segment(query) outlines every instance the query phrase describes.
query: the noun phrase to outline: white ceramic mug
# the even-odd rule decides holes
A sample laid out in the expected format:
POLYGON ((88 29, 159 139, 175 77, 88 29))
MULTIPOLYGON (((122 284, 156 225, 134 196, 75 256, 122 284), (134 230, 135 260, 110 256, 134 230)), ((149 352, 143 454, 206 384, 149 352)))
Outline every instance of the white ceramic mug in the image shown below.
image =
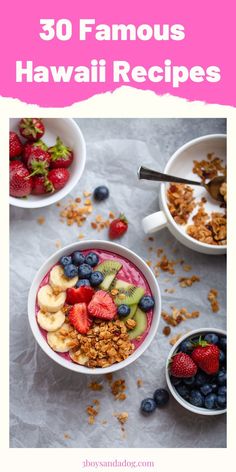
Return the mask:
MULTIPOLYGON (((192 171, 193 161, 205 159, 208 153, 214 153, 226 162, 226 135, 222 134, 216 134, 214 135, 208 135, 197 138, 185 144, 174 153, 168 162, 164 170, 164 173, 186 178, 186 179, 197 180, 197 176, 192 171)), ((160 192, 160 208, 161 210, 146 217, 141 221, 145 234, 152 234, 160 230, 166 226, 174 237, 189 248, 198 252, 209 254, 225 254, 226 250, 226 245, 212 245, 201 242, 190 237, 185 231, 185 227, 177 224, 169 211, 166 193, 168 184, 162 182, 160 192)), ((209 196, 206 205, 206 210, 208 213, 220 211, 219 203, 209 196)), ((200 201, 202 196, 206 196, 206 190, 202 187, 196 187, 194 194, 200 201)))

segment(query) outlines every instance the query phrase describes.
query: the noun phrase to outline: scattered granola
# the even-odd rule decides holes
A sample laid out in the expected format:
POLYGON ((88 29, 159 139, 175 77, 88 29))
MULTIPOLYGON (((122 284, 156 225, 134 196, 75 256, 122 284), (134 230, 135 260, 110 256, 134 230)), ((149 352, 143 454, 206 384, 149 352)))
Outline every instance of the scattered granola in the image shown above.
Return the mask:
POLYGON ((172 326, 175 327, 181 323, 182 321, 186 321, 186 319, 195 318, 199 317, 201 312, 197 311, 190 312, 185 308, 177 309, 176 307, 172 307, 172 313, 170 314, 165 311, 162 311, 161 315, 164 320, 167 324, 172 326))
POLYGON ((213 289, 210 290, 208 294, 208 300, 210 301, 211 305, 212 312, 215 313, 219 311, 219 303, 217 299, 218 295, 218 290, 217 290, 213 288, 213 289))
POLYGON ((179 283, 182 288, 184 288, 189 287, 193 285, 193 283, 201 281, 200 280, 199 276, 193 275, 192 276, 188 278, 189 277, 183 277, 179 278, 179 283))
POLYGON ((140 388, 143 386, 143 380, 140 378, 138 378, 137 381, 137 387, 140 388))
POLYGON ((55 243, 56 248, 58 248, 58 249, 62 247, 62 244, 60 240, 57 240, 55 243))
POLYGON ((103 388, 102 384, 95 381, 93 383, 92 381, 89 385, 89 388, 94 391, 101 391, 103 388))
POLYGON ((175 271, 174 266, 176 265, 177 261, 171 260, 169 260, 165 254, 164 254, 161 259, 156 265, 155 267, 157 267, 161 269, 163 271, 168 272, 171 274, 175 274, 175 271))
POLYGON ((116 400, 118 400, 122 401, 126 399, 126 395, 124 392, 126 389, 125 379, 118 379, 111 384, 111 391, 116 400))
POLYGON ((128 412, 122 412, 120 413, 115 413, 114 415, 120 423, 122 425, 123 425, 127 422, 129 414, 128 416, 128 412))
POLYGON ((176 334, 175 336, 171 338, 169 342, 172 346, 182 337, 183 333, 178 333, 180 334, 176 334))
POLYGON ((45 222, 45 217, 41 216, 37 218, 37 220, 38 224, 43 225, 45 222))
POLYGON ((69 434, 65 433, 64 434, 64 439, 71 439, 71 436, 69 434))
POLYGON ((170 326, 166 326, 162 329, 164 330, 162 331, 165 336, 169 336, 171 332, 171 330, 170 326))

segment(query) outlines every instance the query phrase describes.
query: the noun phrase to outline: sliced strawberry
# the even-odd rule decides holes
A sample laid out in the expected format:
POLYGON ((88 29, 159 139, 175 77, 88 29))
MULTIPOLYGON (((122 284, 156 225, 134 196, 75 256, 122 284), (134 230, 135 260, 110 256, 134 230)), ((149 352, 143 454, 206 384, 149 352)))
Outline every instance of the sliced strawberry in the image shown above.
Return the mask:
POLYGON ((88 306, 88 310, 91 316, 103 319, 111 320, 112 319, 116 316, 117 312, 117 308, 111 296, 106 292, 102 290, 98 290, 95 294, 90 302, 88 306))
POLYGON ((86 286, 82 286, 78 288, 75 288, 75 287, 67 289, 67 293, 66 302, 71 305, 73 305, 77 303, 86 303, 88 304, 91 300, 94 294, 94 290, 92 287, 86 286))
POLYGON ((91 322, 88 317, 88 313, 86 304, 84 303, 78 303, 71 307, 71 308, 69 312, 69 320, 70 322, 76 329, 80 334, 86 334, 90 328, 91 322))

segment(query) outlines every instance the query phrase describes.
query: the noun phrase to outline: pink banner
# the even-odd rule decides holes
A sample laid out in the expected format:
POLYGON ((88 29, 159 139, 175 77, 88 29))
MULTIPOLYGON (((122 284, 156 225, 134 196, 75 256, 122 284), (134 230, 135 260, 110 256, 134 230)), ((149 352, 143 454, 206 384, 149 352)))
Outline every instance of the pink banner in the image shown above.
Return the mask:
POLYGON ((235 61, 230 50, 236 44, 233 40, 234 23, 233 0, 226 0, 222 3, 211 0, 199 0, 195 2, 184 0, 169 1, 147 0, 141 3, 124 0, 113 2, 105 0, 80 2, 76 0, 69 0, 61 2, 54 0, 41 0, 35 3, 28 0, 16 3, 6 2, 1 16, 2 22, 0 34, 1 44, 1 77, 0 94, 5 97, 17 98, 28 103, 35 103, 42 106, 67 106, 104 92, 113 91, 119 87, 126 85, 145 90, 151 90, 160 96, 166 93, 191 100, 200 100, 206 102, 236 106, 235 82, 235 61))

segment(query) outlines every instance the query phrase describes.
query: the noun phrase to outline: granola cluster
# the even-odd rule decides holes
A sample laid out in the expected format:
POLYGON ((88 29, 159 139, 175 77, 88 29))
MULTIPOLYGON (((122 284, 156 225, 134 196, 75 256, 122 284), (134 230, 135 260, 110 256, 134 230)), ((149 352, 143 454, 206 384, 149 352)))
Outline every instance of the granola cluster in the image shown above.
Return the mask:
MULTIPOLYGON (((198 311, 188 312, 187 308, 183 308, 179 309, 175 307, 172 307, 172 313, 170 314, 165 311, 162 311, 161 315, 163 319, 167 324, 173 326, 171 327, 175 327, 178 325, 183 321, 185 321, 190 318, 198 318, 200 314, 200 312, 198 311)), ((167 335, 166 333, 163 334, 167 335)))
POLYGON ((73 357, 76 362, 81 363, 81 355, 84 359, 84 365, 91 367, 100 367, 105 368, 117 362, 120 362, 127 358, 133 352, 134 347, 129 338, 127 329, 124 323, 119 320, 107 322, 101 322, 100 320, 96 320, 91 328, 86 335, 78 334, 77 332, 78 347, 74 348, 73 357))
MULTIPOLYGON (((180 225, 187 225, 188 221, 194 210, 198 207, 197 212, 193 215, 191 224, 186 227, 186 231, 188 235, 197 240, 204 243, 214 245, 225 245, 227 237, 227 221, 226 212, 215 212, 208 214, 205 209, 206 198, 203 197, 200 202, 197 202, 193 195, 193 190, 190 186, 182 184, 171 184, 167 192, 169 210, 176 223, 180 225)), ((197 174, 204 183, 221 174, 226 175, 226 169, 223 165, 221 159, 212 154, 208 154, 206 160, 198 161, 194 161, 193 173, 197 174)), ((220 192, 224 199, 224 203, 220 206, 226 206, 227 198, 227 184, 223 183, 220 188, 220 192)))
POLYGON ((217 297, 218 299, 218 290, 217 290, 213 288, 213 289, 210 290, 208 294, 208 299, 211 305, 212 312, 215 313, 219 311, 219 303, 217 297))
POLYGON ((196 205, 195 200, 193 196, 193 190, 190 186, 176 183, 171 185, 168 189, 167 194, 169 203, 168 207, 171 214, 177 224, 184 225, 186 224, 190 216, 196 205))

